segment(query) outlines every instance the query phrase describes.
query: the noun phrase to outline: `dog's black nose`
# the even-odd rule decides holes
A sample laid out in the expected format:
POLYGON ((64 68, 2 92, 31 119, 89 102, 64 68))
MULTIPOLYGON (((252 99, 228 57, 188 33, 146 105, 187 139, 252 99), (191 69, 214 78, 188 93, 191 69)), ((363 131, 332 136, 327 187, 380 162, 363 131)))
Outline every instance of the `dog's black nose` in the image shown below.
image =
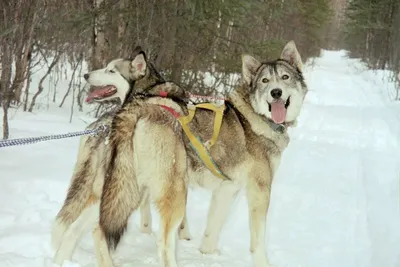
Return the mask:
POLYGON ((270 93, 271 95, 274 99, 279 99, 282 95, 282 90, 277 88, 272 90, 271 91, 270 93))
POLYGON ((89 74, 84 74, 84 78, 86 81, 89 77, 89 74))

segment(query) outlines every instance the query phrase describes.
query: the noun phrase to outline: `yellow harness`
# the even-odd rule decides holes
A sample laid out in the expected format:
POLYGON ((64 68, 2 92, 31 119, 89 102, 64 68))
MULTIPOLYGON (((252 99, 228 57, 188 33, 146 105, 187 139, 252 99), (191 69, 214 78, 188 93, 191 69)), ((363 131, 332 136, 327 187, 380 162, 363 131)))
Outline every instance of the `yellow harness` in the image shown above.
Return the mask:
POLYGON ((215 104, 211 103, 202 103, 194 105, 188 105, 188 116, 180 116, 176 111, 172 111, 170 107, 162 105, 162 107, 169 111, 176 117, 189 140, 192 147, 196 152, 199 157, 208 169, 216 176, 224 180, 229 179, 218 167, 212 158, 209 152, 210 148, 215 144, 217 140, 219 135, 223 117, 226 106, 223 104, 219 106, 215 104), (214 120, 213 134, 211 139, 203 143, 200 138, 194 135, 191 131, 188 125, 194 117, 196 110, 196 108, 200 108, 210 110, 215 113, 214 120))

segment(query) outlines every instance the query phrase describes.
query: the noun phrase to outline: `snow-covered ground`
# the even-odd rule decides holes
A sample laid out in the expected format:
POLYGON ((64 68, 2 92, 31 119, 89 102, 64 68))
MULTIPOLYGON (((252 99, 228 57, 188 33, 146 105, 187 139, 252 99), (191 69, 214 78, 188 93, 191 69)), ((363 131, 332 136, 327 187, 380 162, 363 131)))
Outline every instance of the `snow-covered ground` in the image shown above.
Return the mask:
MULTIPOLYGON (((395 84, 386 82, 381 78, 385 75, 366 70, 358 60, 345 59, 343 52, 324 51, 322 57, 316 59, 313 67, 308 66, 304 72, 310 89, 297 128, 291 129, 291 140, 273 184, 272 200, 267 225, 267 252, 272 264, 277 267, 400 267, 400 104, 391 101, 388 92, 394 89, 395 84)), ((0 267, 36 267, 49 266, 53 255, 49 240, 51 224, 64 199, 76 157, 79 137, 10 148, 0 148, 0 267)), ((191 233, 194 239, 190 241, 180 241, 178 258, 182 267, 234 267, 251 266, 246 199, 244 194, 239 195, 220 239, 221 255, 206 256, 199 253, 198 248, 205 226, 210 193, 202 190, 194 190, 189 193, 188 214, 191 233)), ((73 122, 69 123, 69 107, 60 109, 50 104, 49 111, 40 110, 36 114, 11 111, 11 138, 34 136, 82 130, 90 118, 75 111, 73 122)), ((117 264, 124 267, 137 266, 157 266, 156 237, 140 233, 138 226, 139 217, 134 213, 128 230, 115 256, 117 264)), ((89 232, 79 245, 71 262, 64 265, 70 267, 95 266, 92 240, 89 232)), ((154 231, 158 229, 158 214, 154 211, 154 231)))

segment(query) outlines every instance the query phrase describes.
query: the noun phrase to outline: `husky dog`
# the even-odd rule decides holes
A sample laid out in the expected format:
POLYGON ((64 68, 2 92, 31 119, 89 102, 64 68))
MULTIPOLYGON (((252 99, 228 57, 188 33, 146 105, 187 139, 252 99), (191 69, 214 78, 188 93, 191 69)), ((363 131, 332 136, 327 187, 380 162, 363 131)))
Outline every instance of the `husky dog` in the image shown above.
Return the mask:
MULTIPOLYGON (((64 204, 56 217, 52 233, 52 244, 56 251, 54 262, 61 265, 63 261, 71 258, 79 238, 90 230, 94 228, 98 220, 98 210, 103 184, 107 157, 105 155, 109 154, 108 147, 106 143, 107 133, 102 132, 95 136, 83 136, 80 140, 78 155, 70 185, 64 204)), ((157 84, 154 89, 166 91, 173 95, 182 95, 181 88, 171 83, 167 83, 150 63, 145 68, 146 56, 139 46, 135 48, 134 59, 117 59, 112 61, 103 69, 96 70, 84 75, 85 80, 91 85, 91 91, 86 99, 87 103, 107 101, 118 97, 122 103, 134 93, 141 93, 142 89, 157 84)), ((145 196, 141 210, 141 232, 152 233, 150 206, 145 196)), ((116 111, 105 113, 85 129, 94 129, 102 125, 110 126, 116 111)), ((180 239, 190 239, 190 234, 187 228, 180 232, 180 239)))
MULTIPOLYGON (((114 266, 108 252, 116 247, 126 228, 129 216, 139 207, 146 191, 160 212, 159 255, 162 266, 177 267, 175 252, 176 248, 175 234, 185 214, 188 179, 192 185, 200 185, 213 191, 206 228, 200 249, 203 253, 216 253, 219 236, 231 204, 240 189, 245 188, 247 192, 251 240, 251 250, 254 267, 266 267, 271 266, 266 256, 265 243, 266 216, 269 205, 272 180, 279 165, 282 153, 289 143, 287 127, 293 126, 300 112, 307 89, 302 73, 302 61, 294 42, 290 41, 284 48, 278 60, 263 63, 248 55, 242 56, 242 85, 230 93, 217 142, 210 150, 210 155, 228 179, 217 178, 201 161, 190 145, 188 137, 184 134, 180 125, 174 114, 187 114, 188 110, 185 104, 168 98, 154 97, 126 101, 113 120, 110 138, 107 166, 100 206, 100 225, 96 247, 101 247, 103 252, 100 266, 114 266)), ((192 132, 202 140, 209 140, 213 133, 214 113, 208 110, 198 109, 189 126, 192 132)))

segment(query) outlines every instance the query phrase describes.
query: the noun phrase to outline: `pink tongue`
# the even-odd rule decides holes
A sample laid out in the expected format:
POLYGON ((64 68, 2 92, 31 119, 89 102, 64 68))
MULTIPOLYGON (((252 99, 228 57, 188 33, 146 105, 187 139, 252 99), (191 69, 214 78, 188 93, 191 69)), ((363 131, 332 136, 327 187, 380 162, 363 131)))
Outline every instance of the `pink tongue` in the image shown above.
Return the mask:
POLYGON ((107 92, 109 90, 109 86, 105 86, 105 87, 100 88, 102 89, 97 89, 89 93, 86 99, 86 102, 90 102, 91 101, 97 97, 101 97, 100 98, 104 96, 107 92))
POLYGON ((272 119, 275 123, 279 124, 284 122, 286 117, 286 112, 285 103, 281 102, 274 102, 272 103, 271 104, 271 111, 272 119))

